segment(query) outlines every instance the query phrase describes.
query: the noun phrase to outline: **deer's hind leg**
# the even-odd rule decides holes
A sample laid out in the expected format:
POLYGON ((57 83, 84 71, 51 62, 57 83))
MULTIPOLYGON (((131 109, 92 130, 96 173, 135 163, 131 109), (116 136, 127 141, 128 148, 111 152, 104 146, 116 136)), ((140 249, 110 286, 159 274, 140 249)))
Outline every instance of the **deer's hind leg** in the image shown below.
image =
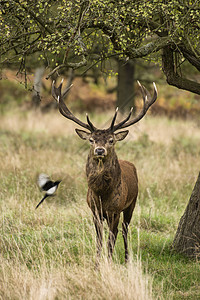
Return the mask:
POLYGON ((124 242, 125 254, 125 262, 127 262, 129 257, 128 246, 127 236, 128 232, 128 227, 132 217, 133 211, 135 206, 135 202, 136 201, 132 202, 130 206, 123 211, 123 216, 122 229, 122 233, 124 242))

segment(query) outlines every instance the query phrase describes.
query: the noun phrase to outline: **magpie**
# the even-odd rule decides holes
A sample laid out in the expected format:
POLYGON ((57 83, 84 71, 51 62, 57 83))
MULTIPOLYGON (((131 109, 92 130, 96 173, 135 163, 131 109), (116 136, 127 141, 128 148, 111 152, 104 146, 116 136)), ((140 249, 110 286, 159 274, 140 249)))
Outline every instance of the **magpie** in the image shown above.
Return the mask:
POLYGON ((60 185, 61 180, 59 181, 52 181, 48 175, 41 173, 38 177, 38 182, 37 180, 38 185, 41 190, 46 192, 44 196, 40 202, 38 204, 35 209, 37 209, 42 202, 48 197, 53 195, 56 191, 58 187, 59 183, 60 185))

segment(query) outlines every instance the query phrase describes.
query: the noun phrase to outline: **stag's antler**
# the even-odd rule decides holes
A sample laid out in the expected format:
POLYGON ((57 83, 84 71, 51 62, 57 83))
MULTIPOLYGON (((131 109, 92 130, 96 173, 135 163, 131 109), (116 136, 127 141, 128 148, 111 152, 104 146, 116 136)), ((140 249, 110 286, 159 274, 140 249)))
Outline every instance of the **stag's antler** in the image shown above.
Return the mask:
POLYGON ((130 119, 133 109, 132 107, 130 111, 130 112, 126 118, 119 123, 115 125, 114 124, 117 116, 118 110, 118 108, 117 108, 114 116, 110 126, 107 130, 112 131, 110 132, 115 132, 116 130, 128 127, 136 123, 140 120, 141 120, 148 110, 152 104, 156 101, 157 97, 157 89, 155 84, 153 81, 154 89, 154 93, 152 99, 150 95, 150 94, 145 87, 141 85, 139 81, 138 82, 139 86, 140 86, 143 98, 143 107, 140 113, 133 119, 128 122, 129 118, 130 119))
POLYGON ((72 85, 69 86, 62 95, 61 93, 63 81, 62 79, 60 86, 59 84, 58 88, 55 87, 55 81, 53 81, 52 88, 52 95, 54 98, 58 103, 60 113, 65 117, 72 120, 74 122, 83 127, 87 129, 91 132, 94 132, 96 128, 94 126, 91 122, 87 114, 86 113, 87 123, 82 122, 82 121, 75 117, 67 107, 64 102, 63 99, 65 96, 69 91, 72 86, 72 85))

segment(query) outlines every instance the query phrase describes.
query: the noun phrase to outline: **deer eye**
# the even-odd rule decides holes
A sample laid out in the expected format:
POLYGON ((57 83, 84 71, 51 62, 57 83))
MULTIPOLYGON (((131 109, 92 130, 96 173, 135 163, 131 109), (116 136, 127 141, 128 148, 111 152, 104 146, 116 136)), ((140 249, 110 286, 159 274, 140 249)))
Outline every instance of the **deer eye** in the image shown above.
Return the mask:
POLYGON ((94 143, 94 139, 93 138, 89 138, 89 141, 92 145, 94 143))
POLYGON ((110 140, 109 138, 109 143, 112 144, 113 144, 114 141, 112 137, 110 140))

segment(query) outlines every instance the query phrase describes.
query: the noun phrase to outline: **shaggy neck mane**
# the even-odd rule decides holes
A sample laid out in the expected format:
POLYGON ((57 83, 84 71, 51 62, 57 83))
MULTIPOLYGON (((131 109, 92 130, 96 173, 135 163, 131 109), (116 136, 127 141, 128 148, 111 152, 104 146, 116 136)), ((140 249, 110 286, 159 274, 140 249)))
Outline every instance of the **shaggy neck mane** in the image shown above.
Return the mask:
POLYGON ((102 195, 107 194, 112 192, 116 186, 116 185, 120 184, 121 178, 121 171, 117 156, 115 152, 115 150, 114 152, 103 159, 98 159, 93 156, 91 151, 88 157, 87 163, 86 166, 86 173, 88 182, 88 186, 96 193, 99 195, 102 195))

